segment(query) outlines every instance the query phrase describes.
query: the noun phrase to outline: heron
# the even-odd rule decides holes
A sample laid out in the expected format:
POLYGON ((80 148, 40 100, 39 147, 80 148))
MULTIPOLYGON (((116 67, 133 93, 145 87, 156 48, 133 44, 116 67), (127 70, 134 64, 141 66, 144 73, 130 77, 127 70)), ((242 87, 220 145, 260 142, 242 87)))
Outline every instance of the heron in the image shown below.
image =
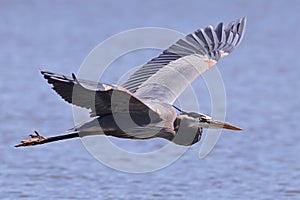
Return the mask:
POLYGON ((222 22, 214 27, 210 25, 204 28, 198 30, 180 39, 156 57, 143 65, 130 76, 127 81, 120 85, 115 85, 95 82, 79 79, 73 73, 70 77, 42 70, 41 73, 48 83, 52 85, 52 89, 63 99, 69 103, 90 110, 89 120, 79 125, 76 125, 64 134, 51 137, 46 137, 41 135, 35 130, 28 140, 23 140, 14 147, 38 145, 66 139, 96 135, 101 135, 132 139, 139 139, 164 138, 178 145, 190 146, 200 141, 202 135, 203 129, 210 128, 236 130, 242 130, 240 127, 232 125, 226 122, 218 121, 207 115, 201 113, 184 111, 173 104, 183 91, 197 78, 212 67, 222 58, 230 54, 241 42, 245 32, 246 22, 246 18, 243 17, 226 24, 222 22))

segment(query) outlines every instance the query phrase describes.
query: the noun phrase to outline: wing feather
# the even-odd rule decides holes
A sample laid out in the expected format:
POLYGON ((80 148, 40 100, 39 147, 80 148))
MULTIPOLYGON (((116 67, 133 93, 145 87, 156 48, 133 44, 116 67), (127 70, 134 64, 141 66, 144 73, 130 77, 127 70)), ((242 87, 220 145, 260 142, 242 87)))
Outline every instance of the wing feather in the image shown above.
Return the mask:
POLYGON ((139 99, 124 88, 110 85, 102 83, 95 83, 90 81, 82 80, 78 80, 74 74, 72 74, 72 78, 62 75, 57 74, 50 72, 45 71, 41 71, 44 77, 56 92, 66 101, 74 105, 88 109, 91 109, 91 117, 109 115, 113 113, 129 113, 131 117, 136 123, 140 125, 144 125, 154 121, 160 121, 160 118, 159 114, 152 110, 139 99), (92 88, 88 88, 85 86, 94 87, 92 88))
POLYGON ((176 42, 176 43, 172 45, 161 54, 157 57, 151 60, 131 75, 129 78, 122 86, 129 90, 130 92, 135 93, 142 85, 144 83, 159 71, 166 66, 170 65, 171 62, 175 62, 179 59, 193 55, 207 56, 208 58, 213 60, 218 61, 221 56, 222 52, 230 53, 234 48, 238 46, 242 39, 245 31, 246 19, 242 18, 235 21, 231 22, 226 26, 222 23, 218 24, 215 29, 211 26, 209 26, 203 29, 200 29, 191 34, 190 34, 176 42))

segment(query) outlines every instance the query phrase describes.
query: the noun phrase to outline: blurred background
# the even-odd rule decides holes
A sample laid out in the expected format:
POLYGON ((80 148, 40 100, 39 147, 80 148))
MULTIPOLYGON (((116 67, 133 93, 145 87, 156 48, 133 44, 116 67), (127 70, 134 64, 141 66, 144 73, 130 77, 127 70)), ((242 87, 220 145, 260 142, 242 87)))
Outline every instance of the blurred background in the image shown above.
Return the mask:
MULTIPOLYGON (((300 44, 299 12, 300 2, 292 0, 212 1, 106 1, 52 0, 34 1, 0 0, 0 135, 0 149, 1 153, 0 172, 0 193, 2 199, 55 199, 233 199, 300 199, 300 122, 300 91, 300 63, 297 55, 300 44), (204 159, 198 159, 200 143, 193 146, 179 159, 171 165, 159 171, 143 174, 132 174, 120 172, 109 168, 100 163, 89 154, 79 139, 70 140, 37 147, 16 149, 12 147, 36 128, 46 136, 59 134, 73 126, 72 108, 53 92, 39 73, 39 68, 68 75, 77 71, 87 54, 97 45, 112 35, 129 29, 148 26, 169 28, 187 34, 211 24, 215 25, 222 21, 226 23, 244 16, 248 18, 245 38, 239 47, 229 56, 219 62, 218 66, 226 88, 227 100, 227 121, 244 128, 243 134, 224 131, 212 152, 204 159)), ((144 51, 127 58, 120 59, 118 68, 129 71, 131 67, 142 64, 157 55, 159 51, 144 51)), ((115 140, 131 149, 150 149, 161 144, 160 140, 141 141, 115 140)), ((201 107, 202 111, 209 114, 210 109, 209 98, 203 81, 199 79, 193 85, 203 103, 201 107)), ((105 82, 116 83, 121 75, 117 73, 106 73, 105 82)))

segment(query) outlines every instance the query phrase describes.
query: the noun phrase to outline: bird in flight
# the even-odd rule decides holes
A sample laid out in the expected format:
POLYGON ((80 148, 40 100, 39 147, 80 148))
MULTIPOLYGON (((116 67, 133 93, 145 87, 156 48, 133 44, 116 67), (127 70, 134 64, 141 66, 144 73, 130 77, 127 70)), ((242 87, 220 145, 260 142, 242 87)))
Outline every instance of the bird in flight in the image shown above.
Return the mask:
POLYGON ((202 134, 204 128, 214 128, 236 130, 242 130, 241 128, 227 123, 215 120, 211 117, 200 113, 192 112, 186 112, 173 105, 174 102, 185 89, 198 77, 217 63, 219 59, 226 56, 232 52, 241 42, 245 32, 246 18, 240 18, 226 25, 219 23, 215 28, 211 26, 197 30, 193 33, 186 36, 175 43, 165 50, 158 56, 149 61, 132 74, 124 84, 118 86, 78 79, 74 74, 70 77, 42 70, 41 73, 48 82, 56 93, 69 103, 90 110, 90 120, 71 129, 66 134, 50 137, 41 136, 36 130, 29 140, 22 140, 20 144, 16 144, 14 147, 38 145, 66 139, 96 135, 103 135, 131 139, 140 139, 163 138, 180 145, 189 146, 200 141, 202 134), (94 90, 86 86, 94 86, 94 90))

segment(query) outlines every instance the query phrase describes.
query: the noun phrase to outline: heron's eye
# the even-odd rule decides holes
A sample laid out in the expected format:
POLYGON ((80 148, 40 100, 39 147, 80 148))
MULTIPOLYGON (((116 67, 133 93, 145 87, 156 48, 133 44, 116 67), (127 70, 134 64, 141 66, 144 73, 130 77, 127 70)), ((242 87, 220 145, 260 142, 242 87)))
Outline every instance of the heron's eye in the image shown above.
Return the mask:
POLYGON ((206 123, 210 123, 210 121, 206 118, 200 117, 199 120, 199 122, 206 123))
POLYGON ((201 122, 206 122, 208 121, 204 118, 200 117, 199 120, 201 122))

